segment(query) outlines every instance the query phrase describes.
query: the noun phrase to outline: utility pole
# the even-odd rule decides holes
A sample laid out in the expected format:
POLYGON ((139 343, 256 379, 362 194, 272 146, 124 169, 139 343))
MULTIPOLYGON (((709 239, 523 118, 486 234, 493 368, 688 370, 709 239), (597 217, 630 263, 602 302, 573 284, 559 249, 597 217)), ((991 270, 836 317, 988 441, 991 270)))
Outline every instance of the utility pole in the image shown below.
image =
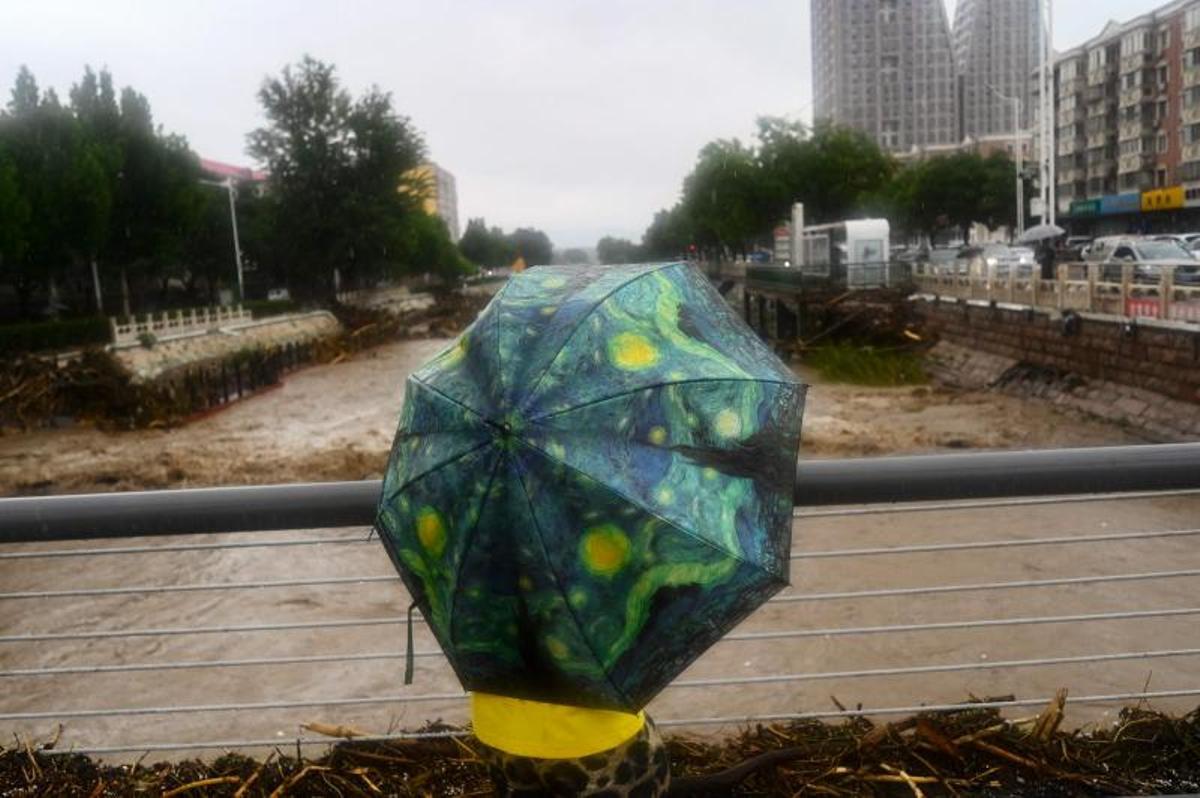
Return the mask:
POLYGON ((245 298, 242 255, 240 248, 240 244, 235 205, 236 191, 232 178, 227 178, 223 181, 199 180, 204 184, 227 189, 230 212, 237 281, 238 288, 237 297, 238 302, 243 302, 245 298))
POLYGON ((1013 127, 1013 149, 1015 162, 1016 182, 1016 231, 1013 239, 1018 238, 1024 233, 1024 179, 1023 174, 1024 162, 1020 121, 1020 115, 1021 105, 1019 96, 1007 96, 998 91, 995 86, 988 84, 989 90, 1003 101, 1012 103, 1013 127))
POLYGON ((1056 162, 1057 158, 1056 133, 1057 128, 1055 83, 1054 32, 1054 13, 1053 0, 1043 0, 1045 11, 1045 46, 1043 51, 1045 80, 1047 91, 1047 116, 1048 124, 1046 133, 1048 161, 1048 183, 1046 191, 1046 223, 1056 224, 1057 207, 1056 192, 1056 162))

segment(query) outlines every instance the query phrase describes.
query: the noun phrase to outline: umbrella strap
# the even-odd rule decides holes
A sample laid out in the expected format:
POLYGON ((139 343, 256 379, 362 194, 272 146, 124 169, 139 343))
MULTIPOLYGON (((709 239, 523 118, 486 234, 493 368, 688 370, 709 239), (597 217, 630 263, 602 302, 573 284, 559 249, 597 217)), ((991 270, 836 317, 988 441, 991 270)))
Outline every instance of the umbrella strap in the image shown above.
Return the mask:
POLYGON ((404 685, 411 685, 413 681, 415 665, 413 633, 413 614, 418 605, 414 601, 408 609, 407 622, 407 639, 405 661, 404 685))

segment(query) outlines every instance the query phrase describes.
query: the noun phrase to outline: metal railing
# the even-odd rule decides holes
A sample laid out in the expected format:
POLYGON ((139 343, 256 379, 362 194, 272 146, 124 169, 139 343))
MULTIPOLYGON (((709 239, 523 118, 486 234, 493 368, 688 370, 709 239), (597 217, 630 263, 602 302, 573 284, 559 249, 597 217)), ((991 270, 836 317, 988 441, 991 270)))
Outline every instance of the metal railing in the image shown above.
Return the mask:
POLYGON ((1015 269, 999 275, 962 274, 945 271, 913 275, 913 280, 919 292, 936 296, 1021 305, 1038 308, 1081 311, 1130 318, 1143 318, 1200 323, 1200 284, 1178 284, 1173 266, 1160 268, 1157 281, 1138 280, 1132 265, 1123 265, 1118 276, 1113 269, 1097 264, 1058 264, 1056 280, 1042 279, 1037 273, 1022 273, 1015 269))
MULTIPOLYGON (((731 727, 743 722, 894 715, 957 705, 969 695, 1005 695, 980 704, 1013 710, 1040 705, 1061 685, 1073 688, 1069 706, 1099 721, 1104 706, 1139 701, 1189 709, 1200 695, 1195 666, 1200 656, 1200 551, 1200 444, 803 462, 799 471, 791 587, 726 637, 650 707, 663 727, 731 727), (862 706, 826 709, 830 693, 862 706)), ((368 482, 0 499, 0 721, 23 736, 47 735, 58 722, 65 726, 59 749, 114 755, 329 742, 299 729, 313 719, 360 727, 375 737, 415 736, 426 719, 466 720, 465 698, 427 629, 416 619, 417 683, 400 689, 405 593, 390 564, 367 534, 380 485, 368 482), (109 537, 151 536, 138 544, 109 537)))

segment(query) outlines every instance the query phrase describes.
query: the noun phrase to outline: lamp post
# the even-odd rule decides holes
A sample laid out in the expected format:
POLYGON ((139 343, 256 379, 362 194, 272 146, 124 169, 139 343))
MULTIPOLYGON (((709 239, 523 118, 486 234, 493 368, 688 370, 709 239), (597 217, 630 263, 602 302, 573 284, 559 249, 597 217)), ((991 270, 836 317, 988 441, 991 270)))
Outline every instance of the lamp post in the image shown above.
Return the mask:
POLYGON ((200 179, 203 184, 225 188, 228 194, 233 240, 238 290, 237 298, 239 302, 244 301, 244 285, 242 255, 240 245, 235 204, 236 190, 231 177, 219 182, 200 179))
POLYGON ((1023 174, 1024 162, 1020 126, 1020 99, 1017 95, 1011 97, 1003 94, 992 85, 988 84, 989 90, 1001 100, 1012 103, 1013 123, 1013 146, 1016 170, 1016 234, 1014 238, 1020 237, 1024 231, 1024 181, 1023 174))

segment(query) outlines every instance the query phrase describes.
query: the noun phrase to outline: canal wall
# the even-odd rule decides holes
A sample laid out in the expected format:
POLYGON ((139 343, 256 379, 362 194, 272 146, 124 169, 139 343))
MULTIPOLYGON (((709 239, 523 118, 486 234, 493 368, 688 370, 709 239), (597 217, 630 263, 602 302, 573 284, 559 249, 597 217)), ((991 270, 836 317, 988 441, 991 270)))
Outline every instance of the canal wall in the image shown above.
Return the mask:
POLYGON ((939 340, 927 359, 929 374, 939 381, 969 389, 990 389, 1038 399, 1135 429, 1151 440, 1194 440, 1200 437, 1200 325, 1125 318, 957 300, 920 296, 912 299, 914 313, 922 322, 923 331, 939 340))

